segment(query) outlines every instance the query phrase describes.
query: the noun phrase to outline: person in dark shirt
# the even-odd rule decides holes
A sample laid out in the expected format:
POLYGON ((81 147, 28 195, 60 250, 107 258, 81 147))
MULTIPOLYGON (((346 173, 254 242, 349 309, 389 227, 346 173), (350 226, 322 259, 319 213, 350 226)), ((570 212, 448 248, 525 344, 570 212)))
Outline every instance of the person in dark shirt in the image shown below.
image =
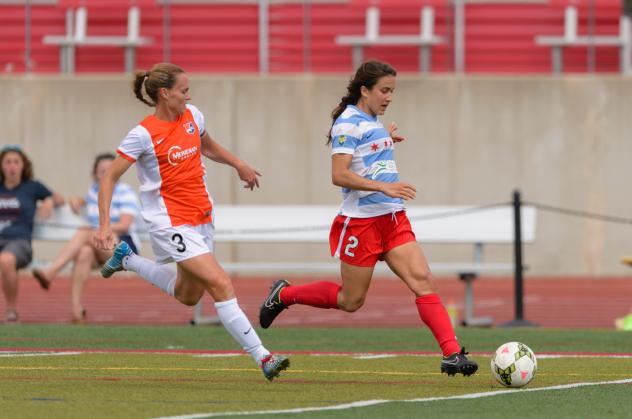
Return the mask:
POLYGON ((63 205, 63 198, 59 194, 54 194, 43 184, 33 179, 32 163, 19 146, 10 145, 2 148, 0 153, 0 275, 6 305, 5 322, 18 322, 18 315, 16 309, 18 286, 18 279, 17 270, 24 267, 30 263, 32 258, 32 251, 31 240, 35 215, 44 220, 51 215, 55 205, 63 205))

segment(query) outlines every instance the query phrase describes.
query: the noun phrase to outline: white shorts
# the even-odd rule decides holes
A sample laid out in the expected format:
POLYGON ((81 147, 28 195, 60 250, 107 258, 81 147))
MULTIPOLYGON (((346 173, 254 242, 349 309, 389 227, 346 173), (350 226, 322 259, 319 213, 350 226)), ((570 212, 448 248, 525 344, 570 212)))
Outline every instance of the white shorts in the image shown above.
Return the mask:
POLYGON ((205 253, 213 252, 214 225, 210 223, 195 226, 187 225, 183 225, 172 227, 150 232, 150 240, 153 251, 156 257, 156 262, 160 264, 175 262, 180 262, 198 256, 205 253))

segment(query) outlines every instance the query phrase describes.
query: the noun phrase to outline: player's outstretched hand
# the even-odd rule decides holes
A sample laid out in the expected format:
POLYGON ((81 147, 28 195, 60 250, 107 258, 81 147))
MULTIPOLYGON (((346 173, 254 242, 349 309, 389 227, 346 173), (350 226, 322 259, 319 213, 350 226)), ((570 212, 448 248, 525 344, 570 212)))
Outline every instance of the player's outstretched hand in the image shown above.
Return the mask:
POLYGON ((258 171, 248 165, 248 164, 244 162, 236 167, 238 174, 241 180, 245 182, 244 188, 248 188, 252 191, 255 187, 259 188, 259 183, 258 176, 262 176, 258 171))
POLYGON ((389 134, 394 142, 400 142, 405 140, 405 137, 399 135, 394 132, 398 129, 395 123, 396 122, 391 122, 391 123, 388 129, 389 134))
POLYGON ((382 192, 388 196, 394 198, 401 198, 407 200, 411 200, 415 198, 416 194, 416 189, 413 185, 403 182, 397 182, 395 183, 385 183, 382 192))
POLYGON ((95 248, 103 250, 112 250, 114 247, 114 236, 110 227, 103 226, 98 229, 95 233, 93 237, 93 243, 95 248))

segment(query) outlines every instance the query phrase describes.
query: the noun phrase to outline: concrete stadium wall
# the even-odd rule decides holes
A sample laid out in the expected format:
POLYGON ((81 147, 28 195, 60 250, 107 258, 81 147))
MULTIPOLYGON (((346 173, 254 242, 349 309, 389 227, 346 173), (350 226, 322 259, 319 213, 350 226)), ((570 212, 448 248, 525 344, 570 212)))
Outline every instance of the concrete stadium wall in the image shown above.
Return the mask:
MULTIPOLYGON (((485 204, 509 201, 514 188, 522 190, 524 199, 584 211, 632 217, 630 188, 632 145, 632 79, 615 76, 515 77, 399 76, 394 103, 381 120, 386 124, 394 120, 407 140, 396 148, 401 178, 418 186, 416 205, 446 205, 485 204)), ((216 139, 263 173, 262 188, 254 192, 243 190, 232 169, 208 162, 209 187, 217 203, 255 204, 338 204, 340 191, 330 183, 330 155, 324 143, 331 122, 328 115, 345 91, 347 76, 300 76, 281 77, 227 76, 191 76, 193 102, 206 116, 208 130, 216 139)), ((90 182, 91 160, 96 153, 115 149, 123 136, 151 110, 132 96, 130 79, 122 76, 48 77, 0 77, 0 86, 4 99, 0 105, 0 121, 5 136, 1 143, 20 143, 34 161, 36 176, 52 188, 66 195, 83 195, 90 182)), ((539 211, 535 244, 526 246, 525 258, 532 274, 557 275, 622 275, 630 272, 618 262, 621 255, 632 253, 632 226, 609 223, 539 211)), ((329 258, 326 246, 274 246, 262 247, 222 245, 218 250, 219 259, 290 260, 323 261, 329 258)), ((426 246, 430 261, 463 261, 472 258, 469 246, 426 246)), ((510 261, 513 257, 509 246, 490 246, 487 260, 510 261)), ((52 257, 59 244, 36 244, 39 254, 52 257)), ((134 169, 123 179, 137 186, 134 169)))

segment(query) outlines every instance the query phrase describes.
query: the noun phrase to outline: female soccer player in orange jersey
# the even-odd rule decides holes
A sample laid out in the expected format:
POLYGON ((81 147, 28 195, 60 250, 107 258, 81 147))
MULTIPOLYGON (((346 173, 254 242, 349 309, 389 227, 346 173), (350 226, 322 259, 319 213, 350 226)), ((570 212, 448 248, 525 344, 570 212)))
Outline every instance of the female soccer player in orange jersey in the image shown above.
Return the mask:
POLYGON ((271 354, 264 346, 237 302, 230 278, 221 267, 213 255, 213 201, 206 187, 206 171, 201 156, 234 167, 247 188, 259 187, 258 172, 224 148, 206 132, 204 116, 198 109, 186 103, 190 100, 188 76, 180 67, 167 63, 156 64, 150 71, 136 72, 133 88, 136 97, 156 110, 128 133, 117 150, 118 155, 101 181, 99 192, 99 207, 100 227, 95 237, 95 244, 102 249, 111 249, 114 245, 114 238, 110 224, 109 211, 114 184, 135 162, 140 186, 141 213, 149 227, 150 240, 157 262, 150 261, 135 254, 124 241, 116 246, 113 256, 102 266, 101 273, 105 278, 120 270, 132 270, 185 305, 195 305, 207 291, 214 300, 218 315, 223 325, 260 366, 266 379, 271 380, 289 366, 289 358, 271 354), (177 267, 164 265, 174 261, 177 267))
POLYGON ((477 364, 466 357, 466 352, 458 343, 448 314, 437 292, 437 288, 422 249, 417 243, 405 210, 404 201, 414 199, 416 191, 413 185, 400 181, 394 158, 394 144, 404 139, 394 134, 396 127, 392 124, 388 131, 376 118, 383 114, 392 100, 396 82, 396 72, 390 65, 377 61, 368 61, 358 68, 347 88, 347 93, 332 112, 333 124, 329 134, 332 157, 332 179, 334 184, 342 188, 343 204, 331 227, 330 246, 332 256, 340 259, 342 286, 332 282, 317 282, 295 287, 284 280, 276 281, 260 310, 260 325, 266 329, 282 311, 294 304, 302 304, 322 308, 330 308, 353 312, 363 305, 377 260, 384 260, 390 268, 409 288, 413 293, 420 318, 431 330, 442 350, 441 371, 451 375, 458 373, 469 376, 477 371, 477 364))

